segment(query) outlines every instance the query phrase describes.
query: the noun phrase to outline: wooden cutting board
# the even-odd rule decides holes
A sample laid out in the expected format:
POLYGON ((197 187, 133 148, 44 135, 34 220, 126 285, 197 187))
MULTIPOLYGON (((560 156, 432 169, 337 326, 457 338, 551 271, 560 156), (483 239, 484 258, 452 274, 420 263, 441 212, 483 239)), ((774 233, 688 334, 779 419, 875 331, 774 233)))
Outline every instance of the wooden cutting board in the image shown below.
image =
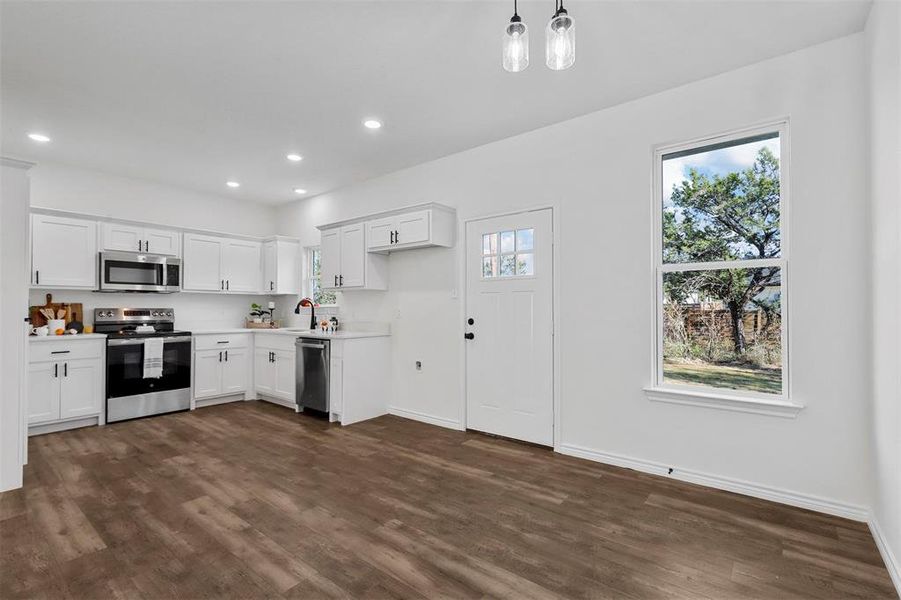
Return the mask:
POLYGON ((47 324, 47 319, 38 311, 43 308, 48 308, 53 310, 56 315, 60 309, 65 311, 64 319, 67 325, 76 319, 84 323, 85 317, 82 303, 54 303, 52 300, 52 294, 47 293, 46 296, 46 304, 42 306, 33 306, 29 307, 29 314, 32 327, 40 327, 47 324))

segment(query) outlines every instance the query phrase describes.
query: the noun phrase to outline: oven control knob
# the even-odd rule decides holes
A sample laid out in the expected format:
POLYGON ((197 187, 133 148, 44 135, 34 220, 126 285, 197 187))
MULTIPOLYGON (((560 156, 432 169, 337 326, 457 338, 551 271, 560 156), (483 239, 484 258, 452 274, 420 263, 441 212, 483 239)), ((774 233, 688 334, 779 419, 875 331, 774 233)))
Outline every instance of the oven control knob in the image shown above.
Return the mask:
POLYGON ((174 314, 170 311, 171 312, 167 312, 166 315, 168 317, 172 317, 173 315, 174 314))
POLYGON ((156 311, 152 311, 151 314, 151 316, 156 317, 160 316, 158 315, 160 314, 156 311))

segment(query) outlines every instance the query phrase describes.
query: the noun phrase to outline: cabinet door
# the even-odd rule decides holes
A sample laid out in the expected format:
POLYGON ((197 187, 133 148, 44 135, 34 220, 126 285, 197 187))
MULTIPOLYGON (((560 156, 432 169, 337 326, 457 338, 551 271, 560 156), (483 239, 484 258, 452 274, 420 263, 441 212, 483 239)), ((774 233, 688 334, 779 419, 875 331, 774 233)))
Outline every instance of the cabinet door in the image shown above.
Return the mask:
POLYGON ((399 245, 424 243, 430 241, 430 211, 426 210, 399 215, 397 218, 395 245, 399 245))
POLYGON ((275 371, 273 395, 280 398, 293 402, 295 401, 295 392, 296 388, 295 375, 295 353, 287 351, 275 351, 275 371))
POLYGON ((41 363, 34 363, 29 365, 28 385, 28 425, 58 420, 60 412, 60 386, 58 374, 61 367, 58 363, 45 362, 41 363))
POLYGON ((194 355, 194 387, 193 394, 195 399, 210 397, 221 394, 221 379, 222 363, 220 359, 222 355, 220 350, 206 350, 204 351, 196 351, 194 355))
POLYGON ((396 227, 396 222, 394 217, 389 217, 368 222, 367 226, 368 230, 368 236, 367 241, 368 245, 368 249, 376 249, 390 247, 393 243, 393 233, 396 227))
POLYGON ((233 394, 246 391, 249 371, 249 351, 245 348, 226 349, 223 354, 224 360, 222 364, 221 391, 222 394, 233 394))
POLYGON ((277 252, 275 293, 284 294, 298 295, 302 293, 301 279, 301 250, 300 243, 282 240, 276 241, 277 252))
POLYGON ((98 284, 96 272, 98 262, 97 247, 97 225, 95 221, 42 215, 32 215, 32 283, 43 287, 58 286, 96 289, 98 284))
POLYGON ((274 382, 274 372, 273 363, 271 359, 272 351, 264 348, 259 348, 254 351, 254 387, 257 392, 272 395, 275 387, 274 382))
POLYGON ((337 228, 336 229, 326 230, 321 232, 321 259, 320 269, 322 288, 336 288, 341 269, 341 229, 337 228))
POLYGON ((112 223, 101 223, 101 241, 103 250, 116 251, 128 251, 133 252, 145 250, 143 228, 138 226, 112 223))
POLYGON ((340 249, 341 261, 341 269, 339 273, 339 284, 341 288, 354 287, 363 287, 365 283, 365 267, 366 253, 364 229, 364 224, 341 227, 341 245, 340 249))
POLYGON ((143 236, 145 250, 151 253, 172 256, 180 256, 180 233, 172 230, 145 228, 143 236))
POLYGON ((100 414, 102 404, 102 393, 103 367, 101 361, 96 359, 84 359, 82 360, 68 360, 60 364, 59 372, 60 380, 60 418, 63 419, 100 414))
POLYGON ((235 292, 260 292, 262 284, 261 270, 262 252, 261 244, 257 242, 240 240, 226 240, 223 260, 226 273, 226 291, 235 292))
POLYGON ((219 291, 224 290, 224 277, 222 273, 222 253, 223 239, 215 237, 191 234, 185 234, 184 242, 183 285, 184 290, 211 291, 219 291))
POLYGON ((278 247, 276 241, 268 241, 263 246, 263 291, 275 293, 277 291, 278 269, 278 247))

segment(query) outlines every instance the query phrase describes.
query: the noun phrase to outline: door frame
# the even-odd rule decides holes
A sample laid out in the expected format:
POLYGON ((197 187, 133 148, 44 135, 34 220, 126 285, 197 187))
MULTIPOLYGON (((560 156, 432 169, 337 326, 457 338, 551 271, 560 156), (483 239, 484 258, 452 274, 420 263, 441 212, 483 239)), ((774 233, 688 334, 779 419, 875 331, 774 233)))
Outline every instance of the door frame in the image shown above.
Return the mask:
POLYGON ((462 364, 460 387, 461 420, 458 425, 459 430, 466 431, 468 420, 467 402, 468 396, 468 367, 466 357, 467 348, 466 341, 463 337, 467 315, 468 289, 467 264, 467 229, 469 223, 489 219, 545 210, 551 210, 552 244, 552 299, 551 304, 553 328, 552 333, 552 351, 553 359, 552 378, 553 450, 558 453, 561 443, 561 401, 560 355, 561 339, 560 316, 560 279, 558 275, 560 266, 561 246, 560 208, 557 203, 532 206, 527 208, 464 216, 459 222, 457 238, 459 242, 458 273, 458 289, 462 291, 459 314, 459 358, 462 364))

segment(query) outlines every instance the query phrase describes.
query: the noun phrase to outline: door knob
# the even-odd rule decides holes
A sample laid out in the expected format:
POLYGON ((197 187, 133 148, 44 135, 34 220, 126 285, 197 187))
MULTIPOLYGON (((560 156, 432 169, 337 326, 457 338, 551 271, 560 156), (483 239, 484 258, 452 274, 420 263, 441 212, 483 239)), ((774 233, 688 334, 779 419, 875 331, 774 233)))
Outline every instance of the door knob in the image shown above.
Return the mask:
POLYGON ((470 332, 464 334, 464 338, 468 340, 473 340, 475 336, 475 334, 470 332))

